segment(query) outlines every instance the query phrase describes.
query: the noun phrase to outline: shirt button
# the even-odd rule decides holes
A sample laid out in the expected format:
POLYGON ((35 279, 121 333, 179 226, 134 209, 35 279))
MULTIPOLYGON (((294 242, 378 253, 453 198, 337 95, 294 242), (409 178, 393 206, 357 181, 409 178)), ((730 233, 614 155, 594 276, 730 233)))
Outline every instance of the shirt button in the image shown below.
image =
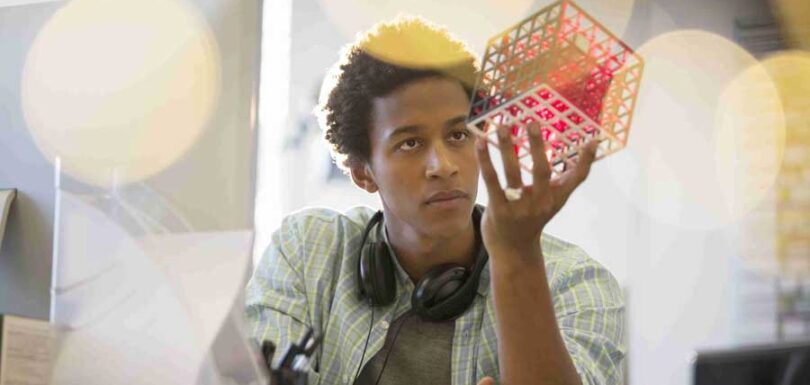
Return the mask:
POLYGON ((350 381, 349 375, 348 374, 344 374, 343 379, 344 382, 348 384, 350 381))
POLYGON ((381 326, 383 330, 387 330, 389 327, 389 323, 386 321, 384 320, 381 322, 381 326))

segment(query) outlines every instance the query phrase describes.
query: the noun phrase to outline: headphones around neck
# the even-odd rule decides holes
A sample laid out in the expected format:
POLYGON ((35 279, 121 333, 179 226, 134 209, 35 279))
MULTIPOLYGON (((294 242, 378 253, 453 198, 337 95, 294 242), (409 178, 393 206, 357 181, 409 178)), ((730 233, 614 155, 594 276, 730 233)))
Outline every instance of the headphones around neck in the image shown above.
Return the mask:
MULTIPOLYGON (((461 315, 474 300, 480 276, 488 259, 488 255, 481 239, 480 230, 480 222, 484 210, 483 206, 475 205, 472 216, 475 233, 477 255, 475 264, 471 273, 466 267, 455 264, 445 264, 434 267, 416 284, 411 299, 412 311, 424 320, 434 322, 448 321, 461 315)), ((379 307, 394 303, 396 295, 395 265, 387 243, 381 239, 376 242, 367 242, 369 234, 382 222, 383 212, 379 211, 372 216, 363 233, 357 272, 360 297, 369 300, 372 306, 379 307)))

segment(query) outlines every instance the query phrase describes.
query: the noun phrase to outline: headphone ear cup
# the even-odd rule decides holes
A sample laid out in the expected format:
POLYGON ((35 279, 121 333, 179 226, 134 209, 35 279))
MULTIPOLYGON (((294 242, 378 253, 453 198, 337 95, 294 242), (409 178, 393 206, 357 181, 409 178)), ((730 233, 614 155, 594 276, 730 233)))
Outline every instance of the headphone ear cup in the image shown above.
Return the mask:
POLYGON ((370 264, 371 281, 373 286, 373 293, 371 296, 374 306, 385 306, 394 302, 396 294, 396 284, 394 272, 394 266, 386 242, 377 242, 371 245, 371 252, 369 256, 370 264))
POLYGON ((376 228, 383 218, 383 211, 377 211, 370 219, 363 232, 357 267, 357 282, 358 290, 361 299, 368 299, 372 306, 384 306, 394 302, 396 295, 396 284, 394 272, 394 264, 388 246, 385 242, 367 242, 370 232, 376 228))
POLYGON ((361 299, 362 298, 367 298, 373 301, 374 285, 372 281, 371 264, 372 244, 364 244, 361 249, 358 265, 358 286, 361 299))
POLYGON ((417 284, 412 295, 412 306, 414 310, 422 319, 434 322, 445 321, 457 317, 468 307, 469 301, 465 298, 460 300, 459 296, 468 297, 462 291, 469 276, 467 269, 462 266, 451 264, 445 264, 437 267, 428 272, 417 284))

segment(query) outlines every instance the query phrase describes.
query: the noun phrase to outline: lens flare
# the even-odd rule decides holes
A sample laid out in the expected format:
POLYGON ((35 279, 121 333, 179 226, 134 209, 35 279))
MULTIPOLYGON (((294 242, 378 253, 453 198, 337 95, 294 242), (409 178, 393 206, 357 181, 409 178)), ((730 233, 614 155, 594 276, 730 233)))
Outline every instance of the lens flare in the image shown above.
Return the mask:
POLYGON ((802 51, 788 51, 766 58, 763 64, 777 85, 784 106, 786 119, 786 145, 780 174, 777 180, 776 197, 776 254, 782 275, 805 278, 810 276, 810 222, 810 53, 802 51))
MULTIPOLYGON (((539 4, 531 0, 509 0, 505 1, 485 0, 453 1, 439 2, 428 0, 417 0, 405 2, 350 0, 320 0, 321 8, 332 22, 347 38, 351 38, 358 32, 366 30, 378 22, 391 19, 402 13, 418 15, 446 27, 455 34, 459 36, 477 52, 482 53, 488 40, 494 35, 519 22, 524 18, 546 6, 554 1, 544 1, 539 4)), ((622 36, 631 18, 635 0, 579 0, 575 2, 600 21, 608 29, 617 36, 622 36)), ((396 58, 397 46, 386 47, 385 52, 396 58)))
MULTIPOLYGON (((444 26, 460 37, 477 52, 482 52, 488 39, 493 35, 519 21, 531 13, 534 0, 513 0, 501 1, 489 0, 447 1, 416 0, 405 2, 353 0, 320 0, 321 8, 333 24, 348 38, 352 38, 357 33, 368 29, 378 22, 392 19, 402 13, 421 16, 431 21, 444 26)), ((396 52, 397 46, 387 47, 386 52, 396 52)))
POLYGON ((733 223, 758 205, 773 185, 784 142, 784 117, 776 88, 764 70, 750 54, 732 42, 718 35, 699 30, 683 30, 660 35, 646 43, 636 51, 646 60, 645 78, 641 86, 634 126, 634 136, 628 144, 628 154, 607 166, 619 187, 639 209, 662 222, 688 229, 707 230, 733 223))
POLYGON ((772 0, 771 2, 776 15, 778 17, 783 34, 788 42, 793 47, 806 50, 810 50, 810 18, 810 3, 806 0, 772 0))
POLYGON ((466 61, 474 61, 473 57, 466 52, 466 46, 452 42, 446 39, 444 32, 449 33, 449 31, 437 32, 438 26, 429 27, 426 20, 413 17, 400 17, 397 24, 391 25, 387 24, 379 25, 362 40, 361 46, 363 50, 383 61, 411 68, 439 68, 455 66, 462 64, 466 61))
POLYGON ((135 2, 120 0, 74 0, 58 11, 39 32, 27 56, 21 87, 23 112, 30 131, 39 148, 48 159, 61 158, 64 173, 97 187, 143 180, 163 170, 183 155, 193 144, 204 128, 215 106, 220 86, 220 57, 214 36, 199 11, 182 1, 148 0, 135 2))
POLYGON ((627 28, 632 16, 635 0, 576 0, 576 3, 595 18, 608 30, 615 35, 621 37, 627 28))
POLYGON ((750 212, 759 204, 774 185, 781 165, 785 143, 785 116, 781 99, 776 85, 763 65, 756 63, 735 77, 725 88, 720 95, 715 121, 715 164, 720 191, 726 205, 726 211, 731 217, 738 219, 750 212))

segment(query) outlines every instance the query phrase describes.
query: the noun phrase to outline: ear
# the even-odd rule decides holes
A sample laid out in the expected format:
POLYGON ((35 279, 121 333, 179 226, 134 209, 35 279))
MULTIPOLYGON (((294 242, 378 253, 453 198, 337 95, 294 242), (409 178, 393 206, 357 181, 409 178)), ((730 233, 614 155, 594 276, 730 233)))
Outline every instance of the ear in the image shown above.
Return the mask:
POLYGON ((359 187, 365 190, 370 193, 374 193, 378 191, 377 185, 375 181, 374 182, 374 177, 369 165, 365 162, 361 162, 363 163, 350 166, 350 172, 353 182, 359 187))

